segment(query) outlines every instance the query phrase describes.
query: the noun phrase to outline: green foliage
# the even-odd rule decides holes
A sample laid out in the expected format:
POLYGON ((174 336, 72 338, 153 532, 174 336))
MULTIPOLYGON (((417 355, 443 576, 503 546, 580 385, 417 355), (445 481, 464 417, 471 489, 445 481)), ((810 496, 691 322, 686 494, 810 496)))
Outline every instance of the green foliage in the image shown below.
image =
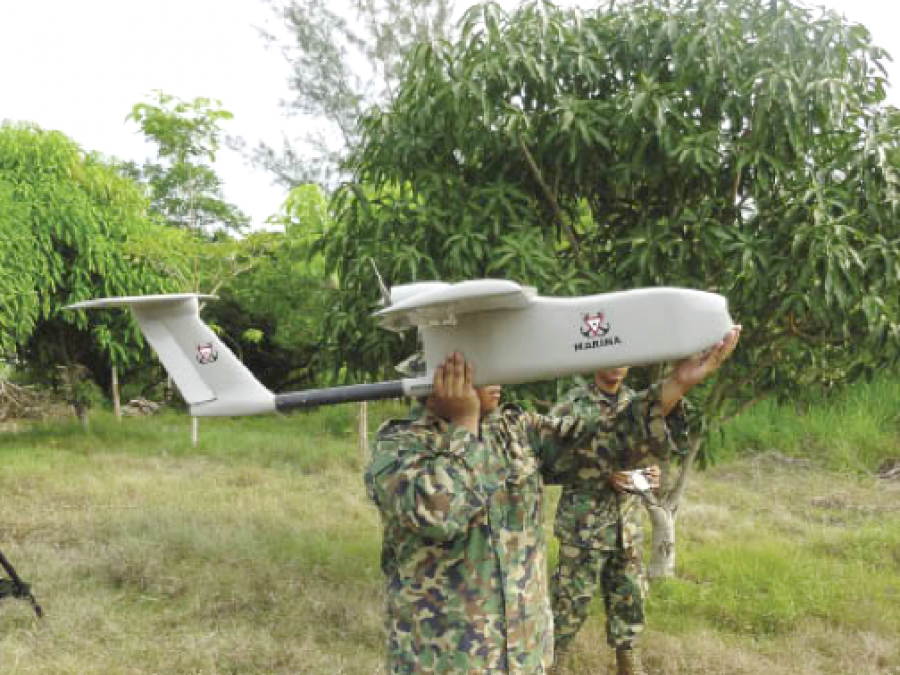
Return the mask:
POLYGON ((329 373, 322 365, 322 336, 326 317, 330 310, 332 286, 321 255, 313 254, 313 245, 332 227, 324 194, 316 185, 297 186, 290 192, 280 215, 272 218, 269 224, 279 226, 283 232, 255 233, 238 242, 241 248, 255 252, 248 259, 249 269, 225 282, 218 292, 220 300, 207 305, 206 315, 228 335, 244 362, 262 381, 275 390, 326 382, 329 373))
POLYGON ((124 170, 148 185, 153 210, 171 225, 191 230, 208 236, 218 230, 239 231, 249 223, 249 218, 235 206, 224 201, 221 192, 221 180, 211 166, 219 149, 222 122, 232 119, 233 115, 222 108, 219 101, 199 97, 187 102, 162 92, 156 92, 153 103, 139 103, 133 107, 129 119, 137 123, 147 139, 156 144, 159 162, 147 162, 141 167, 126 165, 124 170))
POLYGON ((0 179, 0 329, 0 351, 8 353, 33 330, 38 311, 37 297, 33 292, 36 271, 33 267, 33 241, 30 235, 30 215, 28 205, 17 199, 14 185, 6 179, 0 179))
POLYGON ((397 92, 384 107, 371 109, 361 122, 363 139, 351 162, 357 182, 341 189, 333 202, 340 225, 325 249, 329 263, 339 270, 341 289, 334 330, 354 330, 366 349, 343 355, 350 369, 365 371, 394 360, 408 347, 374 333, 365 318, 376 298, 368 261, 375 258, 390 282, 500 276, 535 285, 544 293, 580 294, 654 285, 686 286, 716 291, 728 297, 733 317, 744 326, 740 349, 715 384, 697 391, 706 412, 735 411, 768 395, 798 396, 820 383, 838 385, 896 360, 900 324, 898 222, 900 113, 884 104, 884 52, 871 44, 869 32, 830 13, 789 2, 761 3, 756 0, 641 0, 607 4, 589 13, 530 2, 508 14, 495 4, 476 5, 464 16, 458 41, 421 44, 412 54, 397 92))
POLYGON ((170 275, 172 284, 182 292, 198 292, 214 294, 241 275, 254 268, 268 254, 271 244, 264 236, 251 235, 237 239, 220 232, 211 239, 201 233, 165 226, 153 237, 136 238, 129 247, 129 252, 135 257, 150 260, 170 275))
MULTIPOLYGON (((61 133, 43 131, 31 125, 0 125, 0 227, 5 235, 0 246, 0 292, 0 334, 7 349, 39 379, 58 385, 68 370, 86 367, 91 376, 105 384, 110 363, 124 369, 140 360, 141 335, 125 313, 101 313, 87 317, 86 313, 63 311, 64 305, 97 297, 161 292, 172 288, 165 271, 151 261, 135 256, 130 248, 136 240, 158 236, 161 228, 146 216, 146 201, 137 185, 96 156, 87 154, 61 133)), ((82 391, 76 384, 71 384, 70 391, 82 391)), ((73 404, 86 398, 76 395, 73 404)))
MULTIPOLYGON (((230 290, 239 286, 241 276, 267 264, 281 244, 277 236, 254 234, 240 238, 232 237, 249 223, 249 218, 221 198, 221 182, 211 165, 219 149, 222 122, 232 119, 231 113, 223 109, 220 102, 204 98, 183 101, 162 92, 156 92, 154 102, 135 105, 129 118, 139 124, 144 135, 158 146, 158 163, 148 162, 142 167, 122 167, 144 182, 151 197, 154 213, 171 227, 161 238, 142 240, 136 248, 144 257, 175 262, 169 271, 179 290, 211 294, 224 293, 227 298, 223 304, 214 303, 209 317, 213 325, 232 348, 253 368, 270 384, 269 374, 286 371, 282 362, 272 365, 256 317, 248 314, 228 298, 230 290), (263 354, 263 358, 251 358, 255 354, 263 354)), ((265 290, 270 292, 279 286, 273 285, 265 290)))

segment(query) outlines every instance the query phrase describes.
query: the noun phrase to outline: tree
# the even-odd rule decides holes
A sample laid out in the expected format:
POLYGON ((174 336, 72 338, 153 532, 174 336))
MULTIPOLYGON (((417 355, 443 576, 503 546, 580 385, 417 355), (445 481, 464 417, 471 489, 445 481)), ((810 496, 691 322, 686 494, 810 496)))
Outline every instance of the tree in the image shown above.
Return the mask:
POLYGON ((136 104, 128 118, 138 124, 146 138, 157 145, 158 162, 148 162, 139 168, 134 165, 125 165, 126 171, 146 184, 148 188, 153 210, 173 226, 188 229, 208 237, 217 231, 238 232, 249 223, 249 218, 235 206, 222 200, 221 181, 212 166, 219 148, 222 122, 234 116, 222 108, 220 101, 199 97, 187 102, 162 92, 155 92, 155 101, 136 104))
POLYGON ((279 181, 291 186, 314 182, 323 185, 335 185, 343 159, 359 140, 356 122, 366 107, 391 96, 397 84, 404 60, 414 44, 445 37, 449 29, 453 10, 452 0, 416 0, 412 3, 395 0, 356 0, 343 7, 321 0, 268 0, 271 8, 283 22, 287 34, 281 37, 268 32, 265 37, 272 45, 281 49, 293 67, 289 83, 294 93, 293 100, 285 102, 285 109, 302 120, 303 133, 296 139, 286 139, 284 148, 278 149, 263 145, 254 151, 256 161, 271 170, 279 181))
MULTIPOLYGON (((281 227, 285 232, 256 232, 237 238, 230 236, 232 230, 220 230, 210 237, 210 224, 223 213, 231 213, 228 222, 246 221, 236 208, 218 199, 219 179, 206 163, 214 159, 223 122, 232 116, 216 102, 198 98, 188 104, 158 92, 159 105, 137 104, 131 118, 138 122, 148 139, 158 145, 158 154, 167 164, 147 164, 140 172, 154 198, 155 209, 167 223, 190 231, 191 236, 174 248, 181 260, 180 273, 172 272, 180 289, 222 295, 219 301, 210 304, 207 316, 213 325, 246 362, 267 384, 276 388, 290 382, 309 382, 317 349, 311 333, 317 327, 316 296, 324 275, 321 261, 307 261, 312 240, 328 227, 324 197, 315 186, 297 186, 286 199, 283 213, 270 219, 270 225, 281 227), (216 186, 215 194, 202 194, 204 186, 216 186)), ((169 241, 148 245, 159 256, 171 255, 169 241)))
POLYGON ((171 232, 157 241, 144 241, 144 253, 162 264, 171 263, 169 271, 180 290, 213 294, 236 276, 250 269, 267 248, 259 238, 241 242, 232 236, 241 232, 250 221, 236 206, 221 199, 221 180, 211 165, 217 154, 222 134, 221 123, 234 117, 217 101, 200 97, 187 102, 162 92, 155 92, 155 103, 139 103, 134 106, 129 118, 138 123, 147 140, 157 145, 158 162, 147 162, 141 167, 124 163, 120 168, 124 174, 142 182, 151 202, 153 212, 159 220, 182 232, 178 234, 171 232))
POLYGON ((225 329, 242 360, 262 382, 274 390, 309 387, 328 381, 328 369, 322 366, 321 331, 324 318, 330 310, 332 287, 322 256, 312 254, 313 244, 331 228, 326 196, 318 186, 306 185, 292 189, 280 215, 270 219, 270 224, 280 226, 284 231, 253 233, 240 243, 256 250, 255 265, 245 273, 226 282, 218 294, 221 299, 209 305, 206 316, 212 323, 225 329))
POLYGON ((30 235, 29 210, 26 204, 16 198, 16 190, 12 182, 0 178, 0 328, 0 353, 10 353, 18 343, 25 339, 33 329, 39 309, 36 297, 32 291, 35 285, 33 261, 33 241, 30 235))
POLYGON ((44 131, 34 126, 6 124, 0 125, 0 230, 4 235, 0 249, 0 292, 0 328, 4 350, 41 380, 65 389, 80 418, 86 421, 88 381, 83 372, 103 383, 110 363, 124 368, 140 359, 141 335, 124 313, 102 313, 88 319, 84 312, 63 311, 65 305, 97 297, 161 292, 171 288, 168 276, 151 262, 138 257, 133 242, 159 234, 160 227, 147 214, 147 203, 139 187, 99 156, 84 153, 79 146, 59 132, 44 131))
MULTIPOLYGON (((709 428, 766 396, 800 397, 808 387, 846 384, 897 360, 900 323, 898 189, 900 185, 900 112, 885 104, 884 51, 872 45, 868 31, 827 11, 783 0, 638 0, 609 4, 589 14, 534 2, 507 14, 494 4, 476 5, 464 16, 458 41, 419 45, 394 95, 384 107, 370 109, 361 123, 362 139, 350 162, 356 179, 335 196, 337 226, 324 249, 340 280, 340 301, 331 316, 332 326, 367 326, 365 312, 376 300, 367 269, 369 257, 387 265, 390 281, 497 275, 535 284, 544 292, 575 294, 653 285, 677 285, 713 290, 728 296, 733 316, 744 325, 740 348, 726 369, 693 396, 709 428)), ((654 574, 671 574, 674 557, 674 521, 691 466, 703 448, 698 435, 654 518, 654 574)), ((366 333, 365 354, 387 359, 399 347, 375 331, 366 333)), ((368 364, 345 353, 355 367, 368 364)))

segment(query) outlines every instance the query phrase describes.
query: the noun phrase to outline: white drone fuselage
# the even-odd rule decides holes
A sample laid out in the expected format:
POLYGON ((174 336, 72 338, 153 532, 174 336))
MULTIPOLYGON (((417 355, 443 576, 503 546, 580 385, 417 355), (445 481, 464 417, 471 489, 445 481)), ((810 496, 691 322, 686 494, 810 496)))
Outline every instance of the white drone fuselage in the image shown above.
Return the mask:
POLYGON ((515 384, 549 379, 621 366, 635 366, 684 358, 707 349, 723 338, 733 325, 723 297, 708 293, 663 288, 572 298, 533 297, 527 305, 519 309, 493 310, 460 314, 454 324, 419 326, 425 360, 430 369, 426 379, 430 379, 432 365, 438 363, 451 351, 460 351, 473 363, 475 384, 515 384))
POLYGON ((539 297, 534 289, 505 280, 485 279, 455 283, 427 282, 397 286, 390 291, 390 305, 374 314, 383 328, 400 332, 414 328, 419 332, 427 370, 423 376, 388 382, 274 395, 260 383, 199 317, 198 296, 191 294, 102 299, 73 305, 73 309, 119 306, 130 306, 141 328, 190 407, 192 416, 246 415, 333 403, 430 394, 434 370, 450 352, 461 351, 474 367, 475 384, 519 384, 626 365, 638 365, 680 359, 699 353, 720 341, 733 326, 725 298, 715 293, 681 288, 651 288, 571 298, 539 297))

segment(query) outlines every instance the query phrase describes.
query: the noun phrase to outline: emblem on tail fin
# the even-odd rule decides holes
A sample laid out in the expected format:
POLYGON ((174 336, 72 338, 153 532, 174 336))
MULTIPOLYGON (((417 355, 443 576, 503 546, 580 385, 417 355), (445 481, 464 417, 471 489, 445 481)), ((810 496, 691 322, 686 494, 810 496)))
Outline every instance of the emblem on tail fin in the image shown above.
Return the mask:
POLYGON ((212 343, 207 343, 205 344, 198 344, 197 347, 196 359, 199 364, 204 365, 212 363, 218 360, 219 356, 217 351, 212 343))

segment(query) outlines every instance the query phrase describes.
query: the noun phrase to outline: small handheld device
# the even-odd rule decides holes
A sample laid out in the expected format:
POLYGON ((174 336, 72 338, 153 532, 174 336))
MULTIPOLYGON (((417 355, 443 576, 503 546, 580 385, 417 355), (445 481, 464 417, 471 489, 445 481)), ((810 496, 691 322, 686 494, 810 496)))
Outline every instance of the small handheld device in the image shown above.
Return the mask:
POLYGON ((646 493, 650 491, 652 487, 649 477, 649 472, 645 469, 638 469, 624 473, 630 474, 631 484, 627 491, 638 493, 646 493))

